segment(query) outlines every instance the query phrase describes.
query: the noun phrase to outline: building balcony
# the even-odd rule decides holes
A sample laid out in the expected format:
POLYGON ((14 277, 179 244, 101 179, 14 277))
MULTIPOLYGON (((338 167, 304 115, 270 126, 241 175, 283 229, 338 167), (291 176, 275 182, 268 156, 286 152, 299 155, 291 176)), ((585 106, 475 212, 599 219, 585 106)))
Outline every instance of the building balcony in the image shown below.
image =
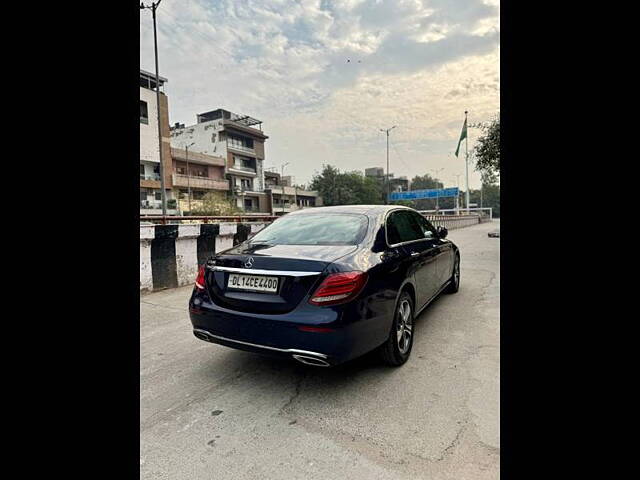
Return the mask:
POLYGON ((268 187, 271 191, 274 194, 285 195, 289 195, 293 196, 296 195, 296 189, 295 187, 283 186, 271 185, 273 186, 268 187))
POLYGON ((224 180, 212 179, 207 177, 191 176, 173 173, 173 186, 182 187, 187 187, 201 189, 207 189, 229 191, 229 185, 228 181, 224 180))
POLYGON ((281 212, 287 213, 295 211, 299 209, 299 207, 293 203, 285 203, 283 208, 283 204, 278 202, 274 202, 273 205, 273 209, 274 213, 281 212))
MULTIPOLYGON (((160 201, 140 200, 140 215, 162 215, 162 202, 160 201)), ((167 208, 167 215, 178 215, 178 209, 171 209, 167 208)))
POLYGON ((255 169, 248 167, 247 167, 235 165, 227 168, 227 171, 234 174, 248 176, 257 176, 257 173, 255 169))
POLYGON ((228 143, 227 146, 228 149, 239 153, 248 154, 255 156, 256 152, 254 148, 251 148, 243 146, 236 145, 228 143))
POLYGON ((161 181, 159 175, 140 175, 140 188, 148 188, 157 189, 161 188, 161 181))
POLYGON ((243 211, 250 213, 258 213, 260 209, 259 208, 258 206, 254 206, 248 207, 249 206, 244 206, 243 211))
POLYGON ((205 154, 189 150, 187 159, 187 153, 184 148, 179 148, 171 147, 171 155, 174 160, 189 161, 189 163, 225 167, 225 159, 222 157, 205 154))
POLYGON ((233 120, 225 118, 223 121, 223 125, 225 129, 232 129, 242 133, 248 134, 250 136, 257 138, 261 140, 265 140, 269 138, 261 130, 233 120))

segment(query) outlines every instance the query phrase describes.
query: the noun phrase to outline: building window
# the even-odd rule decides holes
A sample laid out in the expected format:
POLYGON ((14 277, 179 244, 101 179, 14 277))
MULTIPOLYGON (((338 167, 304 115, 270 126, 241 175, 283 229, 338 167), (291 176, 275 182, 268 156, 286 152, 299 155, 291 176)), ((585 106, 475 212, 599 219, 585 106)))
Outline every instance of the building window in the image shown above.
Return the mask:
POLYGON ((241 179, 241 186, 243 190, 251 190, 252 186, 251 185, 251 180, 247 179, 241 179))
POLYGON ((145 174, 145 168, 143 164, 140 164, 140 177, 143 178, 144 178, 145 174))
POLYGON ((179 166, 177 166, 176 169, 177 173, 183 175, 187 174, 186 173, 186 171, 185 167, 179 166))
POLYGON ((161 192, 160 191, 156 191, 155 193, 154 191, 155 196, 155 200, 160 201, 162 200, 161 192))
POLYGON ((234 155, 234 168, 241 170, 245 170, 249 171, 256 172, 255 159, 234 155))
POLYGON ((245 137, 234 135, 228 135, 228 142, 229 146, 238 148, 243 149, 254 149, 253 139, 245 137))
POLYGON ((140 100, 140 123, 148 124, 148 111, 147 102, 140 100))

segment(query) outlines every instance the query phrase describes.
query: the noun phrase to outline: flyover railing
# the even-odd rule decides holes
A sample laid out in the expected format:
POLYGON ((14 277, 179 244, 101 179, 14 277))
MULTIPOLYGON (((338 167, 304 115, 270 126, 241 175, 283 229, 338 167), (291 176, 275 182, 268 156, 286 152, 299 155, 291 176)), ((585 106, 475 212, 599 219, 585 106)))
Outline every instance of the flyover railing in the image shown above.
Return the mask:
POLYGON ((450 230, 469 226, 481 223, 481 217, 479 214, 463 215, 441 215, 425 214, 421 212, 420 213, 435 226, 442 226, 450 230))
POLYGON ((149 215, 147 216, 140 216, 140 223, 163 224, 179 224, 202 223, 218 223, 223 222, 227 223, 266 222, 270 222, 278 218, 277 216, 267 215, 248 215, 226 216, 173 216, 149 215))
POLYGON ((488 217, 491 221, 493 218, 493 207, 473 207, 468 209, 464 208, 455 209, 423 210, 419 212, 425 215, 460 215, 479 214, 483 218, 488 217))

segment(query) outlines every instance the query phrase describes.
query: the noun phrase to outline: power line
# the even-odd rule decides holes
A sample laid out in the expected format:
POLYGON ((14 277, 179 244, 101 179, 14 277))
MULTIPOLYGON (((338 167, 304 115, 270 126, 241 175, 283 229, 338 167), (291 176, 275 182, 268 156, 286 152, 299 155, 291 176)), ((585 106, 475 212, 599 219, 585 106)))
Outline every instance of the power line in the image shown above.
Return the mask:
POLYGON ((400 160, 407 170, 407 173, 410 169, 410 168, 406 162, 404 161, 397 148, 393 140, 390 140, 395 152, 400 160))

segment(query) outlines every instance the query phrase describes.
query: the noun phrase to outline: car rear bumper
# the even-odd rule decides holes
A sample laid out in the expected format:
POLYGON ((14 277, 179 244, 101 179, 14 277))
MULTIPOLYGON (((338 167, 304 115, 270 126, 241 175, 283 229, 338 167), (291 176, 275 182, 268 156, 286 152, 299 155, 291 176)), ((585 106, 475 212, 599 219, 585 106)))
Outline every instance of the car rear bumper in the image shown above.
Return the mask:
POLYGON ((226 309, 200 297, 197 305, 191 300, 189 307, 189 313, 195 336, 202 340, 246 351, 291 358, 304 363, 320 366, 336 365, 363 353, 362 341, 367 338, 357 334, 364 322, 352 321, 346 324, 342 321, 343 311, 338 308, 317 307, 310 305, 305 305, 287 314, 271 315, 239 312, 226 309), (308 327, 319 329, 311 331, 300 330, 308 327))
POLYGON ((237 340, 215 335, 206 330, 194 328, 193 332, 196 337, 202 340, 227 346, 238 349, 254 352, 289 357, 306 364, 315 366, 328 367, 332 365, 328 355, 317 352, 294 349, 279 348, 271 346, 256 344, 237 340))

